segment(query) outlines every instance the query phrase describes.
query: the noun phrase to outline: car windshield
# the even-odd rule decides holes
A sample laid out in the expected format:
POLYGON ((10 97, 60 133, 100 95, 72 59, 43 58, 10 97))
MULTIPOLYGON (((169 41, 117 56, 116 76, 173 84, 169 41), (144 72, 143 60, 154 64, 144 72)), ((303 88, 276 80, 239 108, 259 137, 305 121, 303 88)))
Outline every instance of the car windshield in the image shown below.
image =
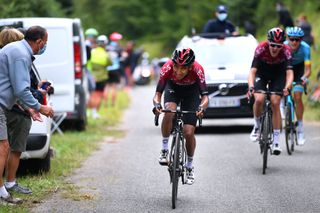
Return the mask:
POLYGON ((221 67, 221 66, 245 64, 251 63, 251 62, 253 58, 254 49, 250 48, 249 49, 249 50, 244 46, 240 44, 238 45, 232 45, 234 46, 222 44, 216 43, 218 44, 211 44, 208 46, 207 44, 203 44, 194 46, 194 50, 197 57, 196 57, 200 64, 201 64, 206 67, 221 67))

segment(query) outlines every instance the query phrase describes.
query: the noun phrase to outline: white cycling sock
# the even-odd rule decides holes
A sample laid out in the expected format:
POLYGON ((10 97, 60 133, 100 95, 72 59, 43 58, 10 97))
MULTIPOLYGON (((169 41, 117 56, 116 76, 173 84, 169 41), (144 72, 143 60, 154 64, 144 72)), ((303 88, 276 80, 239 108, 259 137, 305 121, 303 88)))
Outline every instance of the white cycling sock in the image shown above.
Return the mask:
POLYGON ((274 129, 273 136, 274 134, 274 142, 272 143, 276 144, 279 144, 280 134, 280 129, 274 129))
POLYGON ((164 150, 168 150, 168 145, 169 137, 163 137, 162 142, 162 149, 164 150))
POLYGON ((188 168, 192 168, 193 166, 193 156, 191 157, 192 156, 187 156, 187 163, 186 167, 188 168))
POLYGON ((260 118, 262 117, 254 117, 254 127, 256 128, 260 128, 261 120, 260 118))
POLYGON ((1 187, 0 188, 0 196, 4 198, 8 197, 9 194, 6 189, 4 185, 1 187))
POLYGON ((298 122, 297 131, 300 132, 298 133, 303 132, 303 121, 302 120, 298 120, 297 124, 298 122))
POLYGON ((14 186, 16 183, 15 179, 14 181, 10 182, 5 182, 5 186, 6 188, 10 188, 14 186))

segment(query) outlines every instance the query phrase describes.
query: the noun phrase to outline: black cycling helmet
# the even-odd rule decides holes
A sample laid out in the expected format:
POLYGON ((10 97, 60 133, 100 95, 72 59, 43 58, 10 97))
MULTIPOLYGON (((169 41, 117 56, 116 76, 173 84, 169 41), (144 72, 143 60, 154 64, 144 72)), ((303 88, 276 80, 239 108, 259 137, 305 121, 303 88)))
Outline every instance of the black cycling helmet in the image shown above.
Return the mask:
POLYGON ((193 50, 190 48, 182 48, 184 49, 179 49, 175 50, 172 57, 172 61, 176 64, 180 65, 181 66, 189 66, 194 63, 195 59, 195 56, 193 50))
POLYGON ((285 41, 286 37, 285 38, 285 33, 281 28, 275 27, 277 28, 273 28, 269 30, 267 35, 269 43, 270 42, 282 44, 285 41))

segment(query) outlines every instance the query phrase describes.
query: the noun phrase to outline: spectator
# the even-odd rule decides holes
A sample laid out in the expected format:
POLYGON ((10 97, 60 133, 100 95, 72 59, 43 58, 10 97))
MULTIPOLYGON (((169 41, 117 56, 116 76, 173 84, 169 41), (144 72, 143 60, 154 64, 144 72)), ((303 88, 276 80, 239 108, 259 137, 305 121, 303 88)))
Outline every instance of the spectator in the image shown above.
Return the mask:
MULTIPOLYGON (((26 151, 27 138, 31 127, 31 115, 34 120, 43 121, 38 113, 36 113, 29 108, 24 109, 22 105, 15 104, 12 109, 13 110, 8 110, 6 114, 7 120, 8 137, 11 150, 9 154, 8 161, 6 169, 7 181, 5 184, 6 189, 10 191, 15 191, 19 193, 28 194, 32 193, 31 189, 19 185, 16 181, 16 173, 19 166, 20 158, 22 152, 26 151)), ((0 38, 1 48, 7 44, 16 41, 21 40, 25 37, 23 33, 13 28, 8 28, 3 30, 0 34, 0 38)), ((46 95, 45 90, 38 90, 38 84, 40 83, 37 78, 38 75, 35 74, 36 70, 30 70, 30 76, 31 86, 30 88, 33 95, 40 103, 44 103, 44 95, 46 95)), ((47 86, 47 90, 49 90, 51 86, 47 86)))
POLYGON ((90 64, 91 70, 96 82, 96 86, 95 91, 91 94, 89 102, 89 107, 93 108, 92 109, 92 116, 95 120, 96 119, 100 117, 98 113, 99 108, 100 108, 102 97, 105 97, 107 92, 106 89, 106 84, 108 77, 107 68, 111 63, 111 61, 107 52, 105 48, 107 44, 107 38, 105 35, 101 35, 97 37, 97 47, 91 50, 91 58, 89 62, 88 63, 90 64))
MULTIPOLYGON (((0 129, 0 173, 3 174, 4 169, 7 159, 9 150, 7 122, 6 114, 8 110, 12 110, 13 105, 17 102, 18 98, 22 103, 28 107, 36 110, 42 114, 53 118, 53 110, 51 106, 41 105, 32 95, 30 89, 30 73, 32 62, 32 56, 36 54, 42 54, 45 50, 48 37, 47 30, 39 26, 32 26, 26 32, 25 39, 10 43, 0 50, 0 129)), ((0 197, 3 202, 17 204, 23 201, 21 199, 13 198, 4 186, 3 177, 1 175, 0 180, 0 197)))
POLYGON ((108 100, 108 96, 111 95, 111 103, 113 107, 116 103, 118 86, 120 84, 120 80, 122 71, 121 64, 121 58, 122 50, 118 42, 114 41, 111 41, 109 45, 107 47, 107 51, 109 55, 112 62, 112 64, 111 65, 107 67, 109 77, 107 81, 107 91, 106 100, 108 100))
POLYGON ((301 28, 303 30, 304 34, 303 41, 305 41, 311 47, 315 47, 313 48, 317 49, 314 41, 314 37, 312 33, 312 27, 308 20, 307 21, 307 16, 302 14, 302 15, 299 16, 297 22, 297 26, 301 28))
POLYGON ((206 24, 204 27, 203 32, 206 33, 222 33, 236 35, 238 34, 235 27, 231 22, 227 20, 228 13, 227 9, 224 5, 220 5, 216 8, 215 17, 216 15, 216 19, 210 19, 206 24))
MULTIPOLYGON (((91 50, 96 47, 96 37, 98 36, 98 32, 97 30, 93 28, 90 28, 85 31, 86 41, 85 40, 86 49, 87 61, 90 61, 91 55, 91 50)), ((88 85, 89 93, 91 94, 95 89, 96 83, 92 74, 90 63, 87 63, 86 76, 87 74, 88 80, 88 85)))
POLYGON ((246 32, 248 34, 250 34, 254 36, 256 35, 256 27, 251 21, 247 20, 244 22, 245 33, 246 32))
POLYGON ((143 52, 135 50, 135 43, 134 41, 131 41, 127 42, 124 55, 124 67, 126 78, 126 85, 128 88, 129 89, 133 87, 135 83, 133 77, 133 73, 136 66, 139 58, 142 53, 143 52))
POLYGON ((288 10, 284 5, 282 2, 277 2, 276 5, 276 11, 278 12, 279 18, 279 22, 284 28, 285 30, 288 27, 293 27, 294 25, 293 20, 291 16, 289 11, 288 10))

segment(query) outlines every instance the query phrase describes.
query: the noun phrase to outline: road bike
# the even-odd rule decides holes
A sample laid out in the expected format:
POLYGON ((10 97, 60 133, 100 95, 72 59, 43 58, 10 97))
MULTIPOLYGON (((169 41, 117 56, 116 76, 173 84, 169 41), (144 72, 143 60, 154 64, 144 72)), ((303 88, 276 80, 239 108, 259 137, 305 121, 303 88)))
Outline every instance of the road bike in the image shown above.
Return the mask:
MULTIPOLYGON (((171 146, 169 153, 168 165, 168 169, 170 177, 170 182, 172 185, 172 208, 175 209, 176 207, 177 196, 178 192, 179 179, 181 176, 181 183, 184 184, 186 183, 186 168, 187 156, 185 140, 183 133, 183 124, 184 124, 182 119, 183 115, 188 114, 195 114, 197 111, 182 111, 179 106, 176 110, 167 110, 165 109, 161 111, 164 113, 174 113, 175 115, 173 120, 172 137, 173 135, 171 146)), ((155 116, 155 125, 158 126, 158 120, 159 116, 155 116)), ((202 123, 202 119, 198 117, 200 127, 202 123)))
MULTIPOLYGON (((291 90, 286 98, 285 96, 285 136, 287 152, 290 156, 291 155, 293 151, 294 153, 295 145, 298 145, 297 136, 297 123, 295 115, 295 105, 294 101, 292 97, 291 90)), ((304 92, 307 96, 307 89, 306 84, 303 85, 304 89, 304 92)), ((295 83, 292 85, 294 86, 297 84, 295 83)))
POLYGON ((260 134, 258 139, 260 147, 260 151, 263 157, 262 175, 266 173, 268 157, 268 153, 270 152, 270 156, 272 154, 271 149, 271 147, 273 143, 273 133, 272 114, 272 110, 271 106, 270 95, 273 94, 282 95, 282 93, 276 92, 270 92, 268 88, 267 91, 257 91, 257 93, 261 93, 265 94, 264 109, 261 117, 260 134))
POLYGON ((287 152, 290 156, 294 150, 295 144, 297 144, 297 134, 296 130, 295 113, 295 106, 291 93, 291 91, 287 97, 285 97, 285 136, 287 152))

